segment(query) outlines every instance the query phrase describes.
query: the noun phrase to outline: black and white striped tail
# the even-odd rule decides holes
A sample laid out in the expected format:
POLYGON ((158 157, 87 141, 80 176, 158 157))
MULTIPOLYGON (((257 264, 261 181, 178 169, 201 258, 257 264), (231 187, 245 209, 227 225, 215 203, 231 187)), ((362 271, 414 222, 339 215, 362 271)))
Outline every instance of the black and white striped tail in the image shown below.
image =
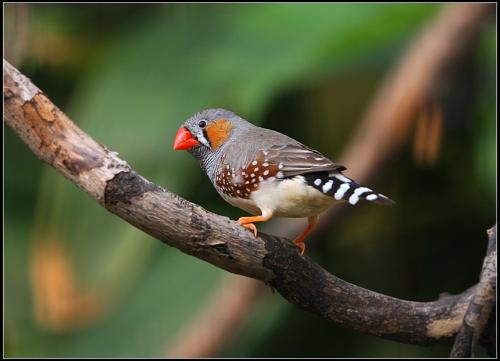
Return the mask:
POLYGON ((354 206, 361 199, 384 205, 393 205, 395 202, 385 196, 359 184, 339 172, 317 172, 303 175, 308 185, 312 186, 323 193, 336 199, 337 200, 344 200, 354 206))

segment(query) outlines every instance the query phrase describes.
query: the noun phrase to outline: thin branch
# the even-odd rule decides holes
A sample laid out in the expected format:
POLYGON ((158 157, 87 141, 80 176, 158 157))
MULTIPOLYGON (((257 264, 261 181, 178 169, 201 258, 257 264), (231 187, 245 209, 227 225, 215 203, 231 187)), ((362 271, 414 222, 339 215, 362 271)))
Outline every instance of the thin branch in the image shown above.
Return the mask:
POLYGON ((20 72, 4 60, 4 120, 40 159, 49 164, 111 212, 157 239, 184 252, 231 272, 258 279, 270 285, 291 303, 344 327, 369 334, 407 343, 422 344, 450 341, 458 330, 477 285, 458 295, 445 297, 432 302, 415 302, 402 300, 367 290, 344 281, 332 275, 309 258, 300 256, 297 249, 290 240, 272 236, 262 233, 256 238, 234 221, 209 212, 148 181, 131 169, 126 162, 92 139, 79 128, 20 72))
MULTIPOLYGON (((424 101, 434 96, 447 74, 447 70, 451 68, 476 44, 488 17, 494 10, 493 6, 485 4, 456 4, 445 6, 413 42, 393 70, 385 79, 352 138, 339 158, 339 163, 349 165, 348 174, 362 183, 374 178, 394 155, 407 143, 412 125, 424 101), (382 145, 384 151, 379 151, 382 145)), ((206 307, 181 330, 178 341, 173 344, 173 353, 168 352, 169 356, 179 355, 193 357, 210 357, 216 355, 218 350, 234 331, 231 326, 242 322, 236 322, 236 317, 244 318, 258 297, 252 297, 253 302, 248 301, 233 308, 234 303, 226 307, 215 310, 210 306, 206 307), (214 330, 209 339, 214 344, 209 347, 208 342, 199 343, 204 334, 204 322, 214 330), (216 323, 212 321, 220 318, 221 313, 233 323, 216 323), (243 310, 242 305, 248 308, 243 310)), ((214 293, 210 302, 223 304, 224 294, 238 293, 243 288, 252 294, 262 295, 263 284, 246 279, 239 284, 240 277, 234 276, 230 280, 226 280, 214 293)), ((334 207, 322 217, 315 236, 323 233, 329 226, 333 217, 337 216, 340 210, 345 208, 334 207)), ((301 231, 302 222, 295 222, 292 226, 277 219, 271 229, 287 229, 287 236, 292 237, 301 231)))
POLYGON ((450 356, 455 358, 474 357, 475 347, 485 328, 490 316, 496 302, 496 242, 496 225, 487 231, 489 239, 488 244, 487 254, 484 260, 480 280, 465 314, 461 328, 456 337, 450 356))

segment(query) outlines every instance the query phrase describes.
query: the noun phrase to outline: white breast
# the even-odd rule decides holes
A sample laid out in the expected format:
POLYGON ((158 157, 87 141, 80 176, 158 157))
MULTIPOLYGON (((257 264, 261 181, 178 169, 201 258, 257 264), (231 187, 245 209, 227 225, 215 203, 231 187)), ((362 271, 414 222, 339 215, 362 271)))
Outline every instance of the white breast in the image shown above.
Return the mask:
POLYGON ((261 182, 258 189, 251 194, 249 199, 236 198, 223 195, 224 198, 231 204, 253 214, 260 214, 264 210, 272 212, 274 216, 297 218, 309 217, 321 213, 334 203, 335 199, 326 195, 310 186, 308 186, 302 176, 297 176, 291 179, 267 181, 261 182))

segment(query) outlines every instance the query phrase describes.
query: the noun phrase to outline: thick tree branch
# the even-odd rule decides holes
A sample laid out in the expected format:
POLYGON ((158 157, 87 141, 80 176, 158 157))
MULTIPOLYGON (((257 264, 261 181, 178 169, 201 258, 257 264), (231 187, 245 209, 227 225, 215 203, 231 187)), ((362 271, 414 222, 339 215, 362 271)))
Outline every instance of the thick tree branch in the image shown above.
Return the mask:
POLYGON ((269 284, 288 300, 302 308, 350 329, 407 343, 426 344, 451 340, 459 329, 464 315, 477 286, 473 287, 459 295, 445 297, 433 302, 411 302, 376 293, 343 281, 327 272, 308 257, 300 257, 296 247, 288 240, 261 233, 257 239, 235 222, 209 212, 198 206, 149 182, 131 169, 128 164, 84 133, 21 73, 4 60, 4 120, 40 159, 49 164, 110 211, 159 240, 184 252, 204 260, 231 272, 258 279, 269 284))

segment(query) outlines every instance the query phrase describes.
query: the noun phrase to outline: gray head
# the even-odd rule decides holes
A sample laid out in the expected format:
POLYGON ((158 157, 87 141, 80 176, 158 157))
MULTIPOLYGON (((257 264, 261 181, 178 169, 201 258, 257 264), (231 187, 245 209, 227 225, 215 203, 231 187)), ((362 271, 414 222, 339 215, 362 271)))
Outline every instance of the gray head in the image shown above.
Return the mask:
POLYGON ((209 170, 210 164, 234 135, 253 125, 241 118, 233 112, 223 109, 208 109, 197 113, 183 123, 175 138, 173 146, 175 150, 186 150, 198 159, 201 165, 204 169, 209 170))

